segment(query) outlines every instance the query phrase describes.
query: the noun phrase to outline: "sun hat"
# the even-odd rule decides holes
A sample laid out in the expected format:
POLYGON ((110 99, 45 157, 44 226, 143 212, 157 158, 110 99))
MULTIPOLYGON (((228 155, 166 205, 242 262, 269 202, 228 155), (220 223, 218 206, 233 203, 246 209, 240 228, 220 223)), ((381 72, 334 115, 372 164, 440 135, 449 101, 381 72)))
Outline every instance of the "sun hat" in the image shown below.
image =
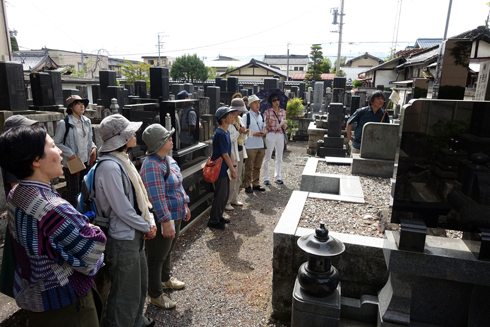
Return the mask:
POLYGON ((235 109, 239 112, 248 112, 248 110, 247 110, 244 102, 243 99, 239 98, 234 98, 236 99, 231 100, 231 104, 230 109, 235 109))
POLYGON ((256 101, 260 101, 260 100, 256 95, 252 95, 248 97, 249 105, 252 103, 256 101))
POLYGON ((38 121, 32 120, 22 115, 13 115, 5 120, 4 125, 4 130, 6 131, 14 127, 25 125, 33 125, 38 123, 38 121))
POLYGON ((110 152, 115 150, 125 145, 131 138, 135 132, 139 129, 143 122, 131 122, 123 116, 119 114, 115 114, 107 117, 102 120, 99 126, 99 133, 103 141, 103 145, 100 149, 100 152, 110 152))
POLYGON ((248 102, 248 98, 249 97, 245 96, 241 99, 245 102, 248 102))
POLYGON ((185 90, 180 91, 177 95, 177 99, 185 99, 187 97, 191 98, 191 94, 190 94, 185 90))
POLYGON ((78 95, 72 95, 66 99, 66 107, 67 109, 71 109, 71 107, 75 101, 81 101, 84 103, 85 109, 88 105, 90 100, 82 98, 78 95))
POLYGON ((239 111, 236 109, 232 109, 228 107, 221 107, 217 109, 215 113, 215 117, 218 121, 218 122, 229 113, 232 112, 239 111))
POLYGON ((156 123, 147 127, 142 134, 142 138, 148 148, 146 154, 146 155, 150 155, 155 153, 160 150, 170 137, 175 131, 174 127, 170 132, 160 124, 156 123))

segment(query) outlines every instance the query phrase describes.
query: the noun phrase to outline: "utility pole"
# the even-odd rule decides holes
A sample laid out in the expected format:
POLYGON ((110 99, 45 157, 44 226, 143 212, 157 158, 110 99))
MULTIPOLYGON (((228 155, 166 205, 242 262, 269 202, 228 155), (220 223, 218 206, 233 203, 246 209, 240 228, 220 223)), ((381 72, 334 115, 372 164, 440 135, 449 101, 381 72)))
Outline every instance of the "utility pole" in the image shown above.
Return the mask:
POLYGON ((451 10, 452 4, 452 0, 449 0, 449 4, 447 17, 443 40, 445 41, 447 36, 447 32, 449 23, 451 10))
POLYGON ((344 11, 343 13, 344 7, 344 0, 341 0, 340 22, 339 27, 339 39, 338 50, 337 59, 336 70, 337 74, 339 73, 340 69, 340 58, 341 54, 342 36, 343 21, 344 11))
POLYGON ((160 51, 163 46, 164 42, 160 39, 169 35, 162 35, 164 34, 160 32, 157 36, 158 36, 158 42, 157 46, 158 50, 158 59, 157 66, 161 66, 161 55, 160 51))
POLYGON ((289 79, 289 48, 290 42, 288 42, 287 47, 287 77, 286 81, 290 80, 289 79))
MULTIPOLYGON (((84 57, 83 50, 81 50, 81 70, 84 70, 84 57)), ((83 77, 85 77, 85 73, 84 71, 83 77)))

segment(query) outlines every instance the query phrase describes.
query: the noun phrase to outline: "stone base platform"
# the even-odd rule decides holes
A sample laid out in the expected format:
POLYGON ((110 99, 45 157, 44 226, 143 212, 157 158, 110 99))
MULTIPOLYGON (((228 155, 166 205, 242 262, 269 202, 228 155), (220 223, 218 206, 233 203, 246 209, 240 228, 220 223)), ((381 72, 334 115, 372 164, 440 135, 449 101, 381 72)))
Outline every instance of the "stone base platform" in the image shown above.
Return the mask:
POLYGON ((353 160, 352 167, 352 173, 355 174, 387 178, 393 178, 394 160, 372 159, 361 158, 359 154, 351 154, 353 160))

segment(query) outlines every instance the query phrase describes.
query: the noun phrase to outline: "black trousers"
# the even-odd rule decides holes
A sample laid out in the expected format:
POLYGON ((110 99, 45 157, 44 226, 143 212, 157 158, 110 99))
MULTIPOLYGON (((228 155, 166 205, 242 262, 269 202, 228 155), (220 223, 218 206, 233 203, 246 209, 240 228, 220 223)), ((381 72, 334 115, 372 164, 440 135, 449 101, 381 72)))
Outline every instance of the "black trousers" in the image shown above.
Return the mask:
POLYGON ((219 223, 223 215, 228 199, 229 193, 229 189, 230 181, 228 176, 223 177, 219 177, 217 181, 214 184, 215 188, 213 201, 210 216, 210 220, 209 218, 210 223, 215 224, 219 223))
POLYGON ((63 166, 63 170, 66 182, 66 188, 65 199, 76 208, 76 204, 77 202, 76 198, 81 189, 83 178, 88 172, 90 168, 88 164, 85 164, 86 168, 78 173, 71 174, 68 168, 64 167, 63 166))

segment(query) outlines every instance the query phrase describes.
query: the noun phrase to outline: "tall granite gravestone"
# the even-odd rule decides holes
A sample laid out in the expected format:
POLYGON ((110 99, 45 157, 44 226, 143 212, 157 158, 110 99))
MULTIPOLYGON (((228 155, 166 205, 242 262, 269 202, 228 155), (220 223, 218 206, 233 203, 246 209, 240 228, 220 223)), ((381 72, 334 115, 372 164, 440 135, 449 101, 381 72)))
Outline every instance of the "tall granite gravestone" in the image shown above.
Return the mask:
POLYGON ((340 88, 345 90, 346 82, 348 80, 344 77, 334 77, 333 84, 333 88, 340 88))
POLYGON ((100 72, 99 70, 100 91, 100 95, 101 103, 98 103, 98 105, 102 105, 106 108, 109 108, 111 103, 110 100, 107 89, 110 86, 117 86, 116 79, 116 72, 111 70, 101 70, 100 72))
POLYGON ((177 97, 178 93, 184 90, 184 84, 172 84, 171 87, 171 93, 175 95, 175 99, 177 99, 177 97))
POLYGON ((259 92, 259 86, 256 84, 254 84, 253 89, 253 94, 255 94, 259 92))
POLYGON ((30 77, 31 87, 33 99, 33 104, 36 109, 34 110, 40 110, 39 107, 50 106, 54 106, 54 95, 52 85, 51 76, 47 73, 32 73, 28 76, 30 77))
POLYGON ((298 97, 299 96, 298 93, 298 86, 291 86, 291 92, 294 93, 294 97, 298 97))
POLYGON ((331 103, 328 109, 328 129, 327 134, 324 138, 323 143, 319 141, 317 153, 319 157, 331 156, 332 157, 345 157, 347 152, 346 144, 344 146, 344 137, 345 136, 341 135, 342 121, 344 116, 344 107, 342 103, 331 103))
POLYGON ((297 96, 302 97, 303 97, 305 92, 306 84, 305 82, 300 82, 299 85, 299 95, 297 96))
POLYGON ((367 106, 367 92, 365 91, 357 91, 356 94, 357 95, 359 96, 360 102, 360 107, 364 107, 367 106))
POLYGON ((279 87, 279 82, 278 78, 264 78, 264 88, 265 90, 274 89, 278 89, 279 87))
POLYGON ((160 99, 163 101, 169 100, 169 72, 168 68, 160 67, 150 67, 150 95, 152 99, 160 99))
POLYGON ((54 104, 57 105, 64 105, 64 101, 63 97, 62 88, 61 73, 57 71, 48 71, 51 77, 51 81, 53 93, 54 104))
POLYGON ((279 84, 278 82, 279 87, 278 87, 283 93, 284 91, 284 90, 285 82, 280 80, 279 80, 279 84))
POLYGON ((220 91, 223 92, 227 92, 227 80, 225 79, 223 80, 221 80, 220 83, 220 91))
POLYGON ((249 95, 249 91, 251 90, 248 89, 241 89, 240 91, 244 97, 249 95))
POLYGON ((92 103, 96 104, 98 103, 98 99, 100 99, 100 85, 98 84, 93 84, 91 85, 92 97, 92 103))
POLYGON ((313 112, 318 113, 316 112, 320 112, 322 108, 323 96, 323 82, 316 82, 314 88, 314 96, 313 94, 314 100, 312 106, 313 112))
POLYGON ((210 114, 214 115, 217 109, 219 108, 220 104, 220 88, 217 86, 208 86, 206 95, 209 97, 210 101, 209 110, 209 114, 210 114))
POLYGON ((231 93, 235 93, 238 92, 238 78, 233 76, 231 76, 227 78, 227 91, 231 93))
POLYGON ((64 89, 62 90, 63 94, 63 99, 66 101, 67 98, 73 95, 77 95, 80 96, 80 91, 77 89, 64 89))
MULTIPOLYGON (((479 204, 462 192, 467 176, 460 181, 458 176, 465 168, 465 159, 458 159, 459 155, 468 157, 474 151, 490 149, 489 120, 484 118, 488 113, 488 102, 472 101, 418 99, 402 108, 402 126, 391 223, 400 223, 400 232, 386 231, 384 249, 386 264, 390 273, 388 281, 379 294, 379 322, 390 326, 411 325, 465 326, 490 326, 490 312, 488 308, 488 295, 490 291, 489 258, 481 258, 482 252, 488 250, 489 207, 479 204), (439 237, 426 235, 426 227, 464 231, 462 239, 439 237), (466 238, 468 233, 477 235, 477 238, 466 238), (475 130, 487 137, 473 135, 475 130), (457 171, 450 171, 456 163, 457 171)), ((488 185, 488 180, 482 183, 488 185)))
POLYGON ((352 93, 350 92, 345 92, 344 97, 344 102, 343 100, 344 105, 346 108, 347 112, 350 112, 350 110, 352 102, 352 93))
POLYGON ((355 95, 353 96, 352 97, 351 102, 350 115, 352 115, 356 110, 360 108, 360 97, 361 96, 355 95))
POLYGON ((468 69, 472 47, 472 41, 468 40, 454 39, 449 39, 439 44, 439 51, 437 61, 436 72, 433 87, 432 99, 456 99, 463 100, 467 81, 468 69))
POLYGON ((22 63, 0 61, 0 110, 19 111, 27 110, 27 98, 24 79, 23 68, 22 63))
POLYGON ((376 90, 380 91, 384 91, 385 89, 384 85, 376 85, 376 90))
POLYGON ((324 104, 327 108, 332 102, 333 94, 330 92, 329 92, 325 94, 325 98, 324 102, 325 102, 324 104))
POLYGON ((344 99, 345 90, 342 88, 334 88, 332 94, 333 92, 332 101, 332 102, 337 103, 343 103, 344 99))
POLYGON ((136 81, 134 82, 135 90, 135 95, 141 98, 147 98, 147 88, 146 81, 136 81))
POLYGON ((485 61, 487 62, 482 62, 480 65, 480 70, 478 74, 478 78, 476 90, 475 95, 475 100, 484 101, 486 101, 490 100, 490 85, 489 81, 490 65, 490 61, 485 61))
POLYGON ((88 89, 86 85, 77 85, 76 87, 80 92, 80 96, 83 98, 88 98, 88 89))
POLYGON ((129 90, 128 91, 128 96, 133 96, 134 94, 134 85, 132 84, 126 84, 124 85, 125 89, 129 90))
POLYGON ((192 93, 193 91, 193 84, 191 83, 184 83, 184 91, 185 89, 188 93, 192 93))

